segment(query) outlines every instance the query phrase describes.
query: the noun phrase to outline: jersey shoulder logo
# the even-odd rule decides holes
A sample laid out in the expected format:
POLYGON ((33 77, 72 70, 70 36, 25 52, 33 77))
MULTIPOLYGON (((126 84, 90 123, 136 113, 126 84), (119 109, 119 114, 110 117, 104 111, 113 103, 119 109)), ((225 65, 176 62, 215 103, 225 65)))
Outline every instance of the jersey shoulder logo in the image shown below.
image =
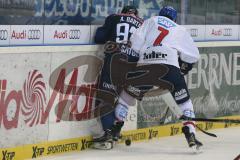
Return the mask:
POLYGON ((166 18, 162 17, 158 17, 158 19, 157 23, 162 26, 166 28, 176 27, 175 26, 177 25, 175 24, 171 21, 166 18))

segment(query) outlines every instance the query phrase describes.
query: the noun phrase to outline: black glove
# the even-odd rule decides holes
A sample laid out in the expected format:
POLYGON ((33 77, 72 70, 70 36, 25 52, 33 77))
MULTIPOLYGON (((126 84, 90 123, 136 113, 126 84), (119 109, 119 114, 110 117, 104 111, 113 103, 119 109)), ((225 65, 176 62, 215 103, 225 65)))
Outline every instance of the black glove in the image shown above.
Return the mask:
POLYGON ((183 61, 179 58, 178 60, 180 68, 182 74, 184 75, 188 74, 189 71, 192 70, 194 63, 188 63, 183 61))

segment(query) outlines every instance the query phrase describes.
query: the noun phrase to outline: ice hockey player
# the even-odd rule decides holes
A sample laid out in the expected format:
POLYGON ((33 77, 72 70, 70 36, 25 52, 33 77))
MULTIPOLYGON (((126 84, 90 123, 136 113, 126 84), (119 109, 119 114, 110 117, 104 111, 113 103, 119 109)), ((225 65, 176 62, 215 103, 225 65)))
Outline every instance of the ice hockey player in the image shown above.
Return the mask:
MULTIPOLYGON (((171 93, 177 103, 183 112, 184 115, 190 117, 195 117, 193 106, 190 97, 184 77, 192 68, 193 64, 197 62, 200 57, 198 49, 194 44, 193 40, 184 28, 176 23, 177 15, 177 11, 173 7, 169 6, 165 6, 159 11, 159 16, 155 16, 145 20, 141 27, 134 32, 130 39, 132 43, 132 48, 141 54, 138 63, 151 64, 160 64, 168 67, 169 69, 168 73, 163 77, 160 78, 169 82, 175 87, 171 92, 171 93)), ((202 146, 202 143, 196 139, 195 134, 196 134, 194 121, 184 121, 183 123, 182 132, 184 133, 189 146, 189 147, 193 148, 198 149, 202 146)))
MULTIPOLYGON (((105 21, 104 25, 98 28, 96 32, 95 39, 96 44, 105 44, 105 46, 111 46, 111 43, 114 47, 114 43, 119 44, 120 48, 122 54, 126 54, 129 61, 133 62, 137 62, 139 58, 139 54, 130 48, 128 46, 129 39, 132 34, 136 29, 140 27, 144 20, 138 17, 138 11, 135 6, 124 6, 120 14, 113 14, 108 16, 105 21)), ((123 127, 125 118, 127 117, 128 110, 128 106, 132 103, 134 103, 134 98, 130 99, 128 104, 120 96, 116 98, 115 106, 110 106, 115 109, 110 112, 105 114, 100 118, 103 130, 103 132, 100 137, 94 137, 93 142, 93 147, 99 149, 111 149, 113 146, 113 141, 117 141, 120 135, 121 128, 123 127)), ((112 54, 108 53, 105 50, 104 62, 98 82, 98 89, 107 91, 111 92, 115 94, 118 88, 112 84, 110 77, 110 71, 111 67, 110 65, 112 54)), ((96 107, 101 106, 99 101, 96 101, 96 107)), ((98 95, 95 97, 98 98, 98 95)), ((121 91, 119 95, 122 93, 121 91)))

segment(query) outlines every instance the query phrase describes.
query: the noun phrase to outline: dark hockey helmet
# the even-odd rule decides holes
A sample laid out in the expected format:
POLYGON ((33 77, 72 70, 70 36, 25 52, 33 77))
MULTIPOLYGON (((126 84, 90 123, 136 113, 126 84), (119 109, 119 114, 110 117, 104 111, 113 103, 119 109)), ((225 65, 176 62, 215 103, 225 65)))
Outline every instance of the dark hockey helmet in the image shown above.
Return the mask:
POLYGON ((159 16, 163 16, 168 18, 176 22, 177 16, 177 12, 173 7, 169 6, 166 6, 162 8, 159 13, 159 16))
POLYGON ((124 6, 121 12, 122 13, 133 14, 138 15, 138 11, 136 7, 131 5, 127 6, 124 6))

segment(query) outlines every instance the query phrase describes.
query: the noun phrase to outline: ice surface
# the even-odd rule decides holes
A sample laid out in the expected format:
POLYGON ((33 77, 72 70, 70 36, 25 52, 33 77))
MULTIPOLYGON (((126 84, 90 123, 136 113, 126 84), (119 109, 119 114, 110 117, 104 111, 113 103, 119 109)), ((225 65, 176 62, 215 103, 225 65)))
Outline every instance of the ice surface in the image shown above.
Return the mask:
POLYGON ((84 151, 64 154, 52 157, 41 158, 41 160, 234 160, 240 153, 240 127, 233 127, 235 128, 230 128, 211 130, 210 132, 217 134, 218 138, 210 137, 200 132, 197 132, 197 137, 204 145, 203 152, 198 154, 194 154, 190 148, 188 148, 187 144, 183 135, 176 136, 170 137, 165 137, 158 139, 154 139, 150 141, 133 143, 130 147, 120 144, 113 149, 108 151, 98 150, 89 149, 84 151))

